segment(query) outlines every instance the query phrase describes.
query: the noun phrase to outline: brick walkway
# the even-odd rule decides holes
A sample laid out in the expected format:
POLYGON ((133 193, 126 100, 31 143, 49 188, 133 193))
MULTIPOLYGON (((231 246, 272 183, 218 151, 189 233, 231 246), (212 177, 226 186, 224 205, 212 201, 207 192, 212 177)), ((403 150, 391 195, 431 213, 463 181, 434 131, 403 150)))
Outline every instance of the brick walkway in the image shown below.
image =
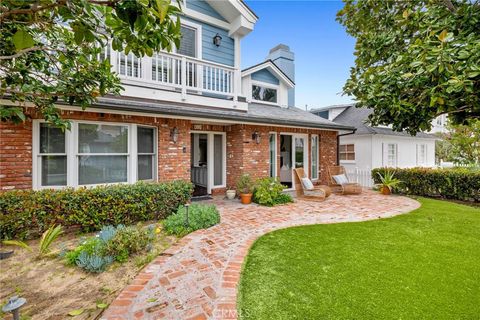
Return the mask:
POLYGON ((273 230, 300 225, 361 221, 393 216, 410 211, 419 207, 419 203, 409 198, 396 196, 384 196, 367 190, 363 195, 347 196, 332 196, 325 201, 320 203, 301 201, 288 205, 271 208, 254 205, 244 206, 239 203, 217 199, 209 202, 217 205, 221 213, 221 224, 206 230, 200 230, 185 237, 168 249, 143 270, 130 285, 124 289, 103 315, 102 319, 233 319, 237 317, 236 302, 237 296, 236 287, 239 280, 242 263, 252 243, 260 236, 273 230))

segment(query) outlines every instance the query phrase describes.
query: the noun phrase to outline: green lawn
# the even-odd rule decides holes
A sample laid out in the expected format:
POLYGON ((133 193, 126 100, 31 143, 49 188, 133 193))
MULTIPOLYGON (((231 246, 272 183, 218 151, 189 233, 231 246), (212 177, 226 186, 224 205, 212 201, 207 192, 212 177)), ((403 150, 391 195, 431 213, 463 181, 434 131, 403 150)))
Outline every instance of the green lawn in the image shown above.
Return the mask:
POLYGON ((422 207, 408 214, 386 219, 365 222, 297 227, 275 231, 260 238, 253 246, 246 260, 240 284, 239 311, 242 319, 448 319, 480 319, 480 209, 437 200, 421 199, 422 207))

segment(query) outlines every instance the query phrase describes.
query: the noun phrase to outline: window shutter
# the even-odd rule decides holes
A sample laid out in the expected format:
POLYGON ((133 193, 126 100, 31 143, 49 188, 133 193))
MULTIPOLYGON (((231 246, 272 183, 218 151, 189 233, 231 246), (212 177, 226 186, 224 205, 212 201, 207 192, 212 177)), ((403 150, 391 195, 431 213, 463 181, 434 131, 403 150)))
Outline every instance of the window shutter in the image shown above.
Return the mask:
POLYGON ((196 44, 197 46, 196 35, 197 33, 195 29, 183 26, 181 26, 181 30, 182 36, 180 42, 180 46, 177 51, 177 53, 188 56, 192 57, 196 57, 196 44))

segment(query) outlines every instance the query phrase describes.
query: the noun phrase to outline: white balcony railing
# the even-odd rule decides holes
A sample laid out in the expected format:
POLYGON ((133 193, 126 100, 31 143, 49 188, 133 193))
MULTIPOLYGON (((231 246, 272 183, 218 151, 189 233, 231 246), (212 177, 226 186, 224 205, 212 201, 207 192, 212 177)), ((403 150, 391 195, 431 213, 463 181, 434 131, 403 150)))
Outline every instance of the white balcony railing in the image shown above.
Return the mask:
POLYGON ((127 55, 112 50, 109 46, 106 51, 99 57, 103 59, 110 59, 113 70, 124 80, 132 80, 150 84, 154 86, 159 86, 173 89, 181 92, 184 100, 189 92, 191 93, 227 97, 232 97, 236 100, 239 84, 239 71, 232 67, 203 60, 172 53, 157 53, 150 57, 138 58, 131 53, 127 55))

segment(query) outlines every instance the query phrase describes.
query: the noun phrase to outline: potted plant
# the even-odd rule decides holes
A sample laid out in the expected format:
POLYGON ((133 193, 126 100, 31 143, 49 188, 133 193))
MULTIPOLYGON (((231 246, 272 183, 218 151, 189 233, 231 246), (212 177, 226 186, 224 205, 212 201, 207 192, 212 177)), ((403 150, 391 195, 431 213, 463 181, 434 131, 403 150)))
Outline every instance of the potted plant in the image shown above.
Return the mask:
POLYGON ((252 201, 252 195, 253 183, 251 178, 248 174, 244 174, 238 179, 237 184, 237 189, 240 195, 242 205, 243 204, 250 204, 252 201))
POLYGON ((228 200, 233 200, 235 198, 236 194, 236 190, 230 186, 230 187, 227 188, 226 192, 226 196, 228 200))
POLYGON ((381 181, 380 188, 380 192, 384 195, 390 195, 392 192, 393 188, 397 186, 397 185, 402 182, 398 179, 393 176, 395 176, 395 172, 394 171, 386 170, 383 175, 379 172, 378 173, 379 177, 381 181))

